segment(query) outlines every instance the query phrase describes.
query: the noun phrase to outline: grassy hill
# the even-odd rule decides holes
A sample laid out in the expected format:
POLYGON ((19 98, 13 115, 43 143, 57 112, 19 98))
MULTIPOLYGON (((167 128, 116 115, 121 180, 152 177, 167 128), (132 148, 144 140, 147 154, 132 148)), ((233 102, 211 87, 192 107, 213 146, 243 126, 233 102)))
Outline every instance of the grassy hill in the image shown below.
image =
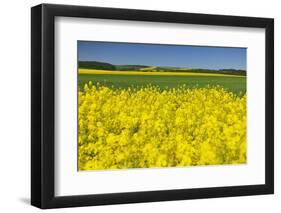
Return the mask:
POLYGON ((211 69, 205 69, 193 68, 183 67, 163 66, 158 66, 138 65, 116 65, 104 62, 92 61, 79 61, 79 69, 88 69, 109 70, 130 71, 151 72, 190 72, 195 73, 193 72, 204 73, 209 73, 224 74, 237 75, 246 76, 246 71, 244 70, 232 69, 217 69, 219 70, 211 69))
POLYGON ((141 69, 147 68, 151 66, 139 65, 115 65, 116 69, 116 70, 129 71, 141 71, 141 69))
POLYGON ((109 70, 116 70, 116 69, 115 65, 113 65, 109 63, 94 61, 79 61, 78 65, 79 69, 92 69, 109 70))

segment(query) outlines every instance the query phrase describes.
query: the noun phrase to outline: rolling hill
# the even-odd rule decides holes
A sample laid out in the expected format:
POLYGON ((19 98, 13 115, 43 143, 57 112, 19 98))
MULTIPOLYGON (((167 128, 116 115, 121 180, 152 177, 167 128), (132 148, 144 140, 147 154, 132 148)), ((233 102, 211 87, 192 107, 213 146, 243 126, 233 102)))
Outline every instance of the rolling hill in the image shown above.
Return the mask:
POLYGON ((190 72, 195 73, 193 72, 204 73, 209 73, 224 74, 237 75, 246 76, 246 70, 230 69, 208 69, 192 68, 184 67, 164 66, 160 66, 138 65, 116 65, 104 62, 94 61, 79 61, 78 65, 80 70, 81 69, 89 69, 108 70, 129 71, 151 72, 190 72))

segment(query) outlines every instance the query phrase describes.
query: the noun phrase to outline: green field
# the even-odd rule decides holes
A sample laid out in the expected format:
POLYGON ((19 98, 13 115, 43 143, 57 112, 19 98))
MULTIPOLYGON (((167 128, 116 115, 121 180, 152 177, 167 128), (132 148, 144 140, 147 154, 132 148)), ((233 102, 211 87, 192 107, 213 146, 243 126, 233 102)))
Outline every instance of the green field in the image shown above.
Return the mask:
POLYGON ((173 88, 179 85, 185 84, 191 88, 198 87, 200 88, 209 86, 215 86, 219 85, 225 88, 226 90, 231 91, 237 94, 244 94, 246 91, 246 77, 244 76, 239 77, 231 76, 175 76, 171 75, 171 76, 156 75, 152 76, 142 75, 120 75, 116 74, 112 75, 100 74, 78 74, 78 82, 79 88, 83 88, 83 85, 91 80, 94 84, 98 82, 109 87, 114 86, 114 88, 126 88, 131 86, 136 87, 140 87, 148 84, 157 85, 162 89, 169 88, 173 88))

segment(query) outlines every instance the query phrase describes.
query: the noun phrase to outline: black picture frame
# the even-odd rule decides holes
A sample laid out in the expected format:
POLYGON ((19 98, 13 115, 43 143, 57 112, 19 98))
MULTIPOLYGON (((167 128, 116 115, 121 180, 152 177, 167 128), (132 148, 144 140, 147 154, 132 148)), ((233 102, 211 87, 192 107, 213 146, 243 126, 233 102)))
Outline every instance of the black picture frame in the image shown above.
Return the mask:
POLYGON ((31 204, 42 209, 51 208, 70 207, 114 204, 148 202, 176 200, 206 198, 216 198, 220 197, 270 194, 274 193, 274 20, 270 18, 264 18, 233 16, 200 14, 172 12, 108 8, 96 7, 74 6, 46 4, 42 4, 31 8, 31 204), (245 27, 258 28, 264 28, 266 33, 265 62, 266 106, 265 165, 265 184, 259 185, 233 186, 206 188, 169 190, 103 194, 63 196, 57 197, 54 195, 55 183, 54 157, 55 141, 55 89, 54 80, 55 76, 54 61, 54 21, 57 16, 70 17, 93 18, 153 22, 192 24, 245 27))

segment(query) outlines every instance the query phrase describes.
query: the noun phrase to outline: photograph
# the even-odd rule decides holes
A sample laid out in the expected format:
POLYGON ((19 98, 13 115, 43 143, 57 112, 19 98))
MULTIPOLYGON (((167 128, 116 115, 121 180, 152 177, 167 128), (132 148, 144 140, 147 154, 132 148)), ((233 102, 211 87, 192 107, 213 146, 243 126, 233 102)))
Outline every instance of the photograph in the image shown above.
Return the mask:
POLYGON ((77 88, 78 106, 78 154, 78 171, 149 168, 182 167, 215 165, 246 164, 247 160, 247 63, 247 48, 237 47, 202 46, 186 45, 135 43, 92 41, 78 40, 77 45, 77 62, 78 84, 77 88))
MULTIPOLYGON (((115 7, 88 5, 65 5, 44 3, 31 7, 31 80, 31 111, 31 147, 30 175, 31 179, 30 204, 42 209, 171 201, 274 194, 274 112, 274 18, 260 16, 259 13, 239 14, 234 11, 223 14, 208 10, 213 7, 207 6, 208 13, 199 13, 188 9, 180 11, 170 6, 169 11, 156 7, 143 8, 115 7)), ((196 201, 194 209, 199 208, 196 201)), ((254 206, 250 202, 248 208, 254 206)))

